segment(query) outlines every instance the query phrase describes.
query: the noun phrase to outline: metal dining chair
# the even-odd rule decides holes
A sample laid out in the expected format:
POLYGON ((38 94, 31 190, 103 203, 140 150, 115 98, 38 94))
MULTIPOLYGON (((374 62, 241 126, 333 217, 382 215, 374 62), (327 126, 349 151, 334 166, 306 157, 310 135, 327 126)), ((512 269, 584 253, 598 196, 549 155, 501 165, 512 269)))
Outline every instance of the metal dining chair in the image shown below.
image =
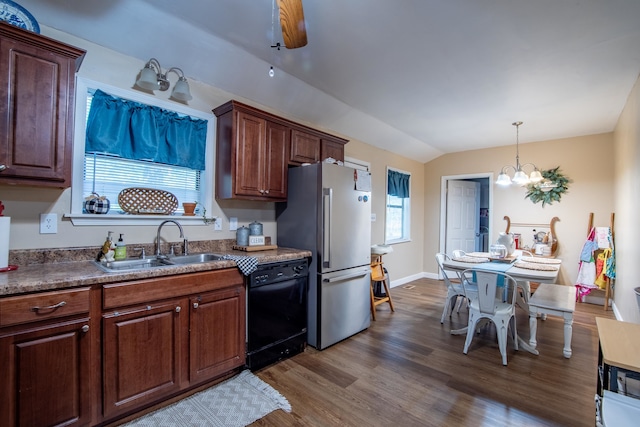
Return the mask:
MULTIPOLYGON (((436 253, 436 260, 444 282, 447 287, 447 294, 441 318, 441 324, 444 323, 445 317, 450 317, 457 302, 458 302, 458 298, 461 298, 458 305, 458 312, 463 301, 468 299, 467 292, 471 294, 470 296, 475 296, 477 293, 477 288, 474 292, 473 284, 469 283, 466 290, 461 283, 452 282, 444 268, 443 262, 450 259, 449 256, 443 253, 436 253)), ((456 273, 456 277, 460 278, 456 273)))
POLYGON ((515 310, 516 295, 518 291, 516 279, 503 272, 480 270, 482 269, 467 269, 461 273, 463 288, 474 281, 477 297, 471 299, 469 306, 469 315, 467 333, 463 353, 466 354, 472 341, 477 327, 488 320, 494 323, 496 328, 498 344, 502 358, 503 365, 507 365, 507 357, 506 350, 508 337, 510 331, 516 351, 518 347, 515 310))

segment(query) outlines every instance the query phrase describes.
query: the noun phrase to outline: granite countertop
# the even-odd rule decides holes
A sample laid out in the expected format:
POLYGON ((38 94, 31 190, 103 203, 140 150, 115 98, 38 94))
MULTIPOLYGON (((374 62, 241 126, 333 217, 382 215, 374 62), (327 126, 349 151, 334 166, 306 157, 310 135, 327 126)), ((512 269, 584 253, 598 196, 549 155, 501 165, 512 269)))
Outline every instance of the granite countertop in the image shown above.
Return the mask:
MULTIPOLYGON (((70 261, 61 260, 57 254, 51 255, 54 251, 38 251, 39 259, 45 262, 33 263, 29 262, 17 263, 19 269, 0 273, 0 297, 43 291, 94 285, 197 272, 236 267, 236 262, 231 260, 220 260, 188 265, 172 265, 141 270, 112 273, 105 272, 96 265, 93 261, 85 259, 77 259, 70 261)), ((260 264, 298 259, 312 256, 311 251, 288 248, 279 248, 270 250, 249 252, 235 250, 219 246, 215 251, 201 246, 195 250, 191 249, 190 254, 212 252, 223 255, 251 256, 257 258, 260 264)), ((13 261, 23 260, 30 255, 22 254, 14 254, 13 261)))

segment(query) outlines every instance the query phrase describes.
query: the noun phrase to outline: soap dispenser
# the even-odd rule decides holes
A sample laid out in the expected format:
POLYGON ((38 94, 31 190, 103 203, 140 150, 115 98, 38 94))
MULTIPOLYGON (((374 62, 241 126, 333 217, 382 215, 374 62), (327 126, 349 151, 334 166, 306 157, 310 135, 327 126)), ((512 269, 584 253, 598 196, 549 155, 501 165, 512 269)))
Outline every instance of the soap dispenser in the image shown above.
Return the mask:
POLYGON ((126 252, 126 245, 123 239, 123 235, 121 232, 118 242, 116 243, 115 254, 115 260, 125 260, 127 255, 126 252))

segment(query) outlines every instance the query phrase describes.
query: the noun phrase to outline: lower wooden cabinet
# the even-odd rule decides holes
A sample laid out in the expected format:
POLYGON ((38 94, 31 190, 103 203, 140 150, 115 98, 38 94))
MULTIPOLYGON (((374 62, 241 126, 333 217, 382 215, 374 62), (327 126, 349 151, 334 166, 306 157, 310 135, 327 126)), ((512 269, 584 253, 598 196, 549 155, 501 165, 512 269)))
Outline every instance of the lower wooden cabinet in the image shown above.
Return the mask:
POLYGON ((137 307, 127 310, 111 312, 103 316, 103 414, 108 418, 136 409, 180 390, 180 343, 182 330, 180 320, 183 301, 175 300, 166 302, 137 307))
POLYGON ((244 288, 237 287, 229 290, 208 293, 192 297, 190 301, 189 324, 189 377, 190 383, 199 383, 219 376, 233 369, 245 365, 245 299, 244 288))
POLYGON ((243 276, 237 268, 225 269, 64 290, 0 298, 0 427, 36 427, 104 425, 225 376, 245 365, 245 292, 243 276))
POLYGON ((193 387, 222 376, 245 364, 245 291, 242 276, 237 268, 107 285, 103 288, 103 356, 103 417, 108 421, 136 411, 193 387))
POLYGON ((31 426, 35 427, 56 426, 88 426, 91 420, 90 341, 92 332, 89 328, 89 318, 82 318, 73 320, 59 320, 54 323, 29 324, 5 334, 0 332, 0 364, 2 373, 0 383, 0 426, 31 426))

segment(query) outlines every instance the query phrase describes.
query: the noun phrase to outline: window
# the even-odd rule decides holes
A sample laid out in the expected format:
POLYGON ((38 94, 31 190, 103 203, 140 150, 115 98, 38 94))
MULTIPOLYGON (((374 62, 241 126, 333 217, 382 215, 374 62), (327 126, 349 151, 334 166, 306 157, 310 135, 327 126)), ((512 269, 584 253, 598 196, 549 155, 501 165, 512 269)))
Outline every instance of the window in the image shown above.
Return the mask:
POLYGON ((387 168, 387 191, 385 233, 385 243, 388 244, 401 242, 410 240, 410 174, 406 172, 401 171, 390 168, 387 168))
POLYGON ((145 187, 166 190, 175 195, 179 203, 174 216, 180 216, 180 221, 188 221, 196 218, 182 216, 182 202, 199 202, 201 207, 211 212, 213 185, 213 134, 212 127, 213 117, 178 104, 159 100, 137 93, 116 88, 79 78, 76 107, 76 124, 75 135, 71 217, 74 225, 92 225, 116 220, 120 225, 124 220, 134 224, 140 224, 146 220, 157 221, 158 216, 150 217, 143 215, 121 215, 122 211, 118 205, 118 195, 122 189, 130 187, 145 187), (183 166, 166 164, 145 159, 136 160, 106 153, 85 153, 86 131, 93 95, 96 89, 125 100, 150 105, 187 119, 206 120, 206 153, 204 157, 203 170, 193 169, 183 166), (110 202, 110 209, 107 215, 84 214, 82 210, 84 198, 93 192, 108 198, 110 202))

